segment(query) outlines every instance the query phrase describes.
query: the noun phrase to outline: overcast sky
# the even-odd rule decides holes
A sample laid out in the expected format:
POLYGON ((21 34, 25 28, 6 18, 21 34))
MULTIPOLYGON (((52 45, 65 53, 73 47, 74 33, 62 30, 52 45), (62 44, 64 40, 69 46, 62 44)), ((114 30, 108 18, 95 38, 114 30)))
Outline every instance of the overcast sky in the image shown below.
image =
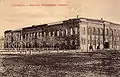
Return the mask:
POLYGON ((24 27, 29 26, 36 24, 48 23, 52 22, 59 21, 71 18, 75 18, 78 14, 80 18, 81 17, 85 17, 97 19, 103 18, 103 19, 117 23, 120 23, 120 0, 0 0, 0 35, 3 35, 4 30, 13 29, 11 30, 16 29, 24 27), (30 4, 66 4, 66 6, 28 6, 30 4), (27 6, 14 6, 18 4, 27 5, 27 6))

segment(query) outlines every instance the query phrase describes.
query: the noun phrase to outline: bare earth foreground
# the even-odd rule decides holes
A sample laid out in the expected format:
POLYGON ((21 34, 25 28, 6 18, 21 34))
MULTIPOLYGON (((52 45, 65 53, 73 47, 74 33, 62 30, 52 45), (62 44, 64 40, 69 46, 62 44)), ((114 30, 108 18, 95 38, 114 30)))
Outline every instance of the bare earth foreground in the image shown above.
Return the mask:
POLYGON ((24 54, 20 55, 21 54, 17 55, 13 54, 1 55, 0 58, 0 77, 120 77, 120 62, 119 57, 113 59, 111 58, 108 59, 104 57, 100 57, 102 56, 99 54, 92 55, 86 54, 66 54, 61 53, 57 54, 45 54, 27 55, 24 54))

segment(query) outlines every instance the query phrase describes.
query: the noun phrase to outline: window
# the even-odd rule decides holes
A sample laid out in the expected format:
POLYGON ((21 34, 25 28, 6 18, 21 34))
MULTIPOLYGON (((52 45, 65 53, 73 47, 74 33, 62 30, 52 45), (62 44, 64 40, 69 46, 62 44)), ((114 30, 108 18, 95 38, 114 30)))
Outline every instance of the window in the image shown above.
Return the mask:
POLYGON ((26 39, 28 39, 28 33, 26 33, 26 39))
POLYGON ((110 36, 111 38, 113 34, 113 30, 111 29, 110 29, 110 36))
POLYGON ((119 30, 117 30, 117 36, 119 36, 119 30))
POLYGON ((59 31, 57 31, 57 36, 59 36, 59 31))
POLYGON ((105 34, 108 35, 108 30, 107 28, 105 34))
POLYGON ((83 38, 81 38, 81 41, 84 46, 86 44, 86 40, 83 38))
POLYGON ((91 31, 91 28, 89 26, 87 33, 88 31, 88 35, 90 35, 91 31))
POLYGON ((37 39, 39 36, 39 32, 37 32, 37 39))
POLYGON ((65 45, 67 45, 67 41, 63 41, 65 42, 65 45))
POLYGON ((116 30, 115 28, 113 34, 116 35, 116 30))
POLYGON ((62 36, 64 36, 64 31, 61 31, 62 36))
POLYGON ((53 38, 55 36, 55 32, 53 32, 52 34, 53 38))
POLYGON ((44 32, 44 37, 46 37, 46 32, 44 32))
POLYGON ((51 32, 47 33, 50 35, 48 36, 51 36, 51 32))
POLYGON ((65 32, 67 36, 68 34, 68 30, 66 28, 65 32))
POLYGON ((32 37, 32 32, 30 35, 31 39, 32 37))
POLYGON ((26 39, 26 34, 24 34, 24 39, 26 39))
POLYGON ((84 26, 82 32, 83 30, 83 34, 85 34, 85 28, 84 26))
POLYGON ((40 32, 39 31, 39 36, 42 37, 42 33, 40 32))
POLYGON ((118 30, 118 35, 120 38, 120 30, 118 30))
POLYGON ((96 33, 96 30, 94 26, 93 28, 93 35, 97 34, 96 33))
POLYGON ((100 33, 100 29, 98 27, 98 36, 100 33))
POLYGON ((28 33, 28 38, 30 38, 30 33, 28 33))
POLYGON ((75 34, 79 33, 78 32, 78 28, 76 26, 75 30, 75 34))
POLYGON ((88 38, 88 44, 90 44, 90 40, 88 38))
POLYGON ((70 34, 73 35, 73 29, 71 28, 70 30, 70 34))
POLYGON ((71 40, 70 43, 70 45, 73 45, 73 40, 71 40))
POLYGON ((103 28, 100 29, 100 33, 102 36, 103 32, 103 28))
POLYGON ((78 40, 76 38, 75 43, 76 46, 78 41, 78 40))
POLYGON ((35 38, 35 33, 33 31, 33 38, 35 38))

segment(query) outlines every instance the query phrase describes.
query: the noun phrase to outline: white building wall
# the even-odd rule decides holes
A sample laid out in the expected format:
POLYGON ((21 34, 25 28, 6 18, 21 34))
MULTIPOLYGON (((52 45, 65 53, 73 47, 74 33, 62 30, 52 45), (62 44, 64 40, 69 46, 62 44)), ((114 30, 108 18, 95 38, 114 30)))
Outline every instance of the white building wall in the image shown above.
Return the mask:
POLYGON ((97 46, 101 45, 100 46, 100 49, 103 49, 103 33, 102 35, 103 31, 103 23, 90 21, 82 20, 80 21, 83 21, 79 23, 80 29, 80 44, 81 52, 89 52, 93 51, 89 49, 90 45, 93 47, 93 50, 97 50, 97 46), (88 28, 91 28, 91 32, 88 33, 88 28), (100 34, 98 36, 98 28, 100 30, 100 34), (94 30, 95 28, 95 32, 94 30))
POLYGON ((84 22, 79 23, 80 29, 80 46, 81 52, 86 52, 87 50, 87 26, 86 22, 82 21, 84 22))

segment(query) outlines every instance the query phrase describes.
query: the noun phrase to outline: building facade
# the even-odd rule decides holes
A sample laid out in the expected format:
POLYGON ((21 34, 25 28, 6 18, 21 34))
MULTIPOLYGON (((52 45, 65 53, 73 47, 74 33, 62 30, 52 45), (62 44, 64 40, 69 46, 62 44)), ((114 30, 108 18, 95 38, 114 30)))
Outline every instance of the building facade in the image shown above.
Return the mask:
POLYGON ((58 22, 46 24, 36 25, 34 25, 30 27, 26 27, 19 30, 13 30, 15 31, 9 30, 10 31, 5 31, 4 36, 5 34, 5 39, 4 48, 21 49, 32 49, 49 50, 77 50, 81 52, 89 52, 92 50, 100 50, 104 48, 108 48, 116 50, 119 50, 120 48, 120 43, 119 45, 120 39, 120 25, 107 21, 101 19, 101 20, 96 19, 82 18, 73 18, 75 19, 71 19, 58 22))

